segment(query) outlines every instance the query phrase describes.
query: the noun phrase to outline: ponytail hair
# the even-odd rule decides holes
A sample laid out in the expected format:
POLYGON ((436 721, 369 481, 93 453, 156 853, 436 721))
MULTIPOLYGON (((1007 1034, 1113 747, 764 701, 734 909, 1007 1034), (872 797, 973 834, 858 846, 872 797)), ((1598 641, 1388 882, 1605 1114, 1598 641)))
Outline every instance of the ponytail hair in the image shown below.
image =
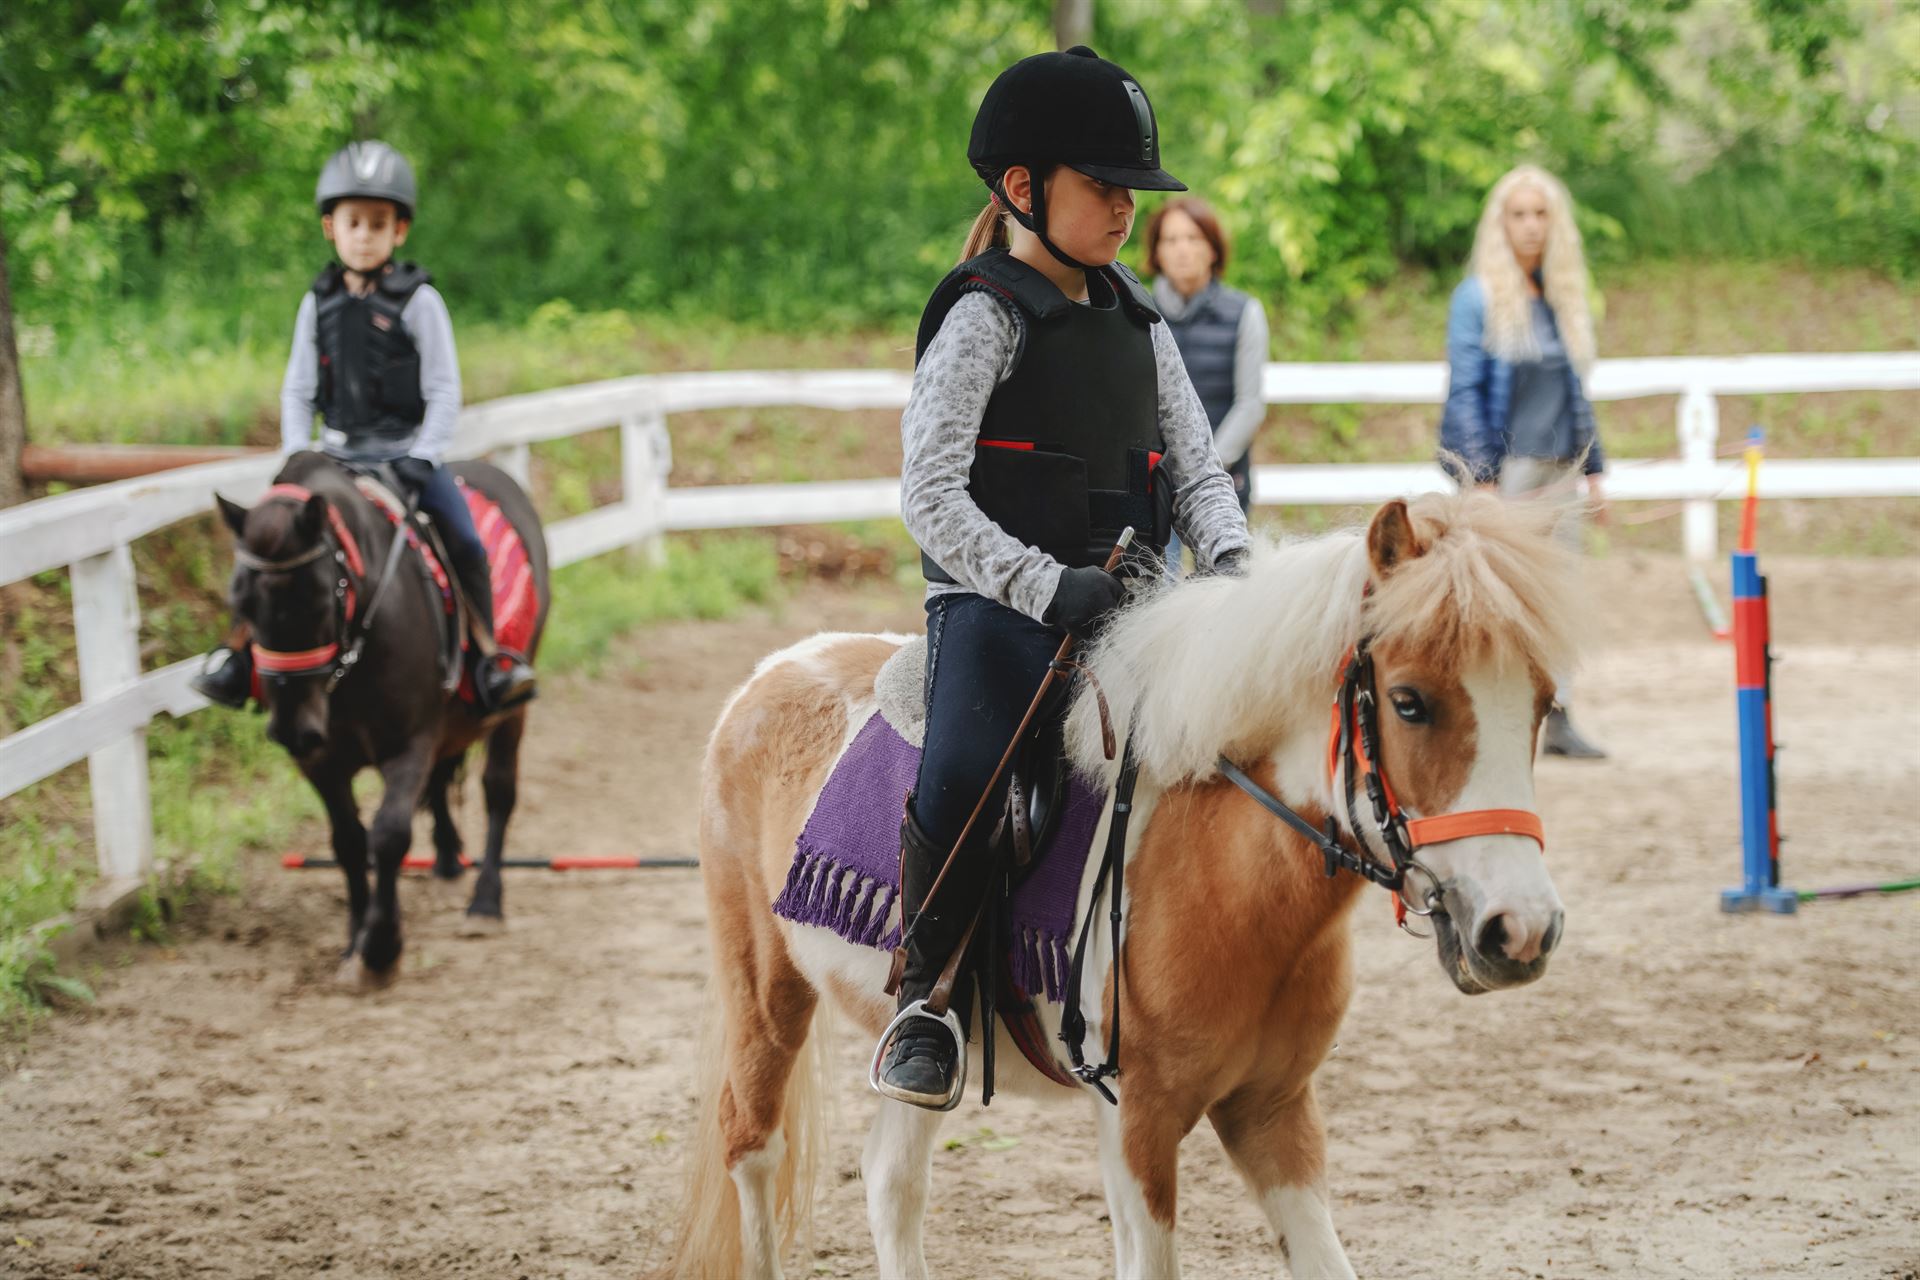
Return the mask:
POLYGON ((997 197, 990 197, 986 205, 972 223, 958 262, 965 262, 992 248, 1006 248, 1010 246, 1010 238, 1006 226, 1007 216, 1001 207, 997 197))

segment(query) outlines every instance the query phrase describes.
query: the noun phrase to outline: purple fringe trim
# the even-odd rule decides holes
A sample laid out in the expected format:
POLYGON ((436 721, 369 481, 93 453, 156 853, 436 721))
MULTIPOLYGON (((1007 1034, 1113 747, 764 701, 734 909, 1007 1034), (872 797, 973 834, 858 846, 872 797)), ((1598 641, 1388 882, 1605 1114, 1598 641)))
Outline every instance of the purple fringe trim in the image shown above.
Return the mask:
MULTIPOLYGON (((891 919, 898 894, 892 883, 856 875, 830 855, 804 851, 795 858, 782 891, 772 904, 775 914, 797 923, 827 928, 849 943, 889 951, 898 945, 902 929, 891 919)), ((1066 939, 1016 922, 1009 960, 1013 982, 1028 995, 1059 1004, 1068 981, 1070 954, 1066 939)))
POLYGON ((775 914, 797 923, 827 928, 853 944, 889 950, 898 942, 899 928, 889 929, 889 918, 897 895, 890 883, 850 874, 849 869, 828 855, 804 852, 795 859, 782 890, 772 905, 775 914))
POLYGON ((1064 940, 1031 928, 1017 926, 1010 959, 1012 977, 1017 986, 1031 997, 1043 994, 1049 1002, 1059 1003, 1066 985, 1070 964, 1070 952, 1064 940))

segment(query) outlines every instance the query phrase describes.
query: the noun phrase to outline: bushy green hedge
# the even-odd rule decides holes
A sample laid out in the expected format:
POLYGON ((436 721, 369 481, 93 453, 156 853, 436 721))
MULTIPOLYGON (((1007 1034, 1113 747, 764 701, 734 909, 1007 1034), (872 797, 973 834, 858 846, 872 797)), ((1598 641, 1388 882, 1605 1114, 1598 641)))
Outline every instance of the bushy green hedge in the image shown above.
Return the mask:
MULTIPOLYGON (((327 152, 352 136, 383 135, 413 156, 425 187, 413 244, 465 316, 521 317, 547 301, 791 326, 894 322, 915 312, 983 199, 963 155, 973 105, 1000 66, 1052 44, 1047 0, 407 0, 13 0, 0 8, 0 200, 23 318, 81 328, 103 302, 221 297, 240 325, 277 335, 325 252, 310 205, 313 176, 327 152)), ((1566 173, 1599 256, 1791 256, 1906 273, 1920 269, 1919 10, 1827 0, 1652 0, 1543 5, 1532 0, 1294 0, 1280 6, 1209 0, 1160 5, 1097 0, 1095 44, 1139 74, 1159 106, 1167 164, 1221 204, 1240 244, 1239 280, 1284 306, 1292 323, 1318 323, 1404 261, 1455 271, 1488 183, 1516 160, 1534 159, 1566 173)))

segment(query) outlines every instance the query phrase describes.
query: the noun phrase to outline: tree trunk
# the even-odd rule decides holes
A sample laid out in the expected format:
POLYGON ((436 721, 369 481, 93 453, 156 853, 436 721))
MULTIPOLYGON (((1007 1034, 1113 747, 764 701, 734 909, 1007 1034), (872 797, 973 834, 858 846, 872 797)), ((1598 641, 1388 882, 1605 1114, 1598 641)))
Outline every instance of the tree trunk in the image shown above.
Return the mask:
POLYGON ((1094 0, 1055 0, 1053 22, 1057 48, 1063 50, 1076 45, 1090 44, 1093 36, 1094 0))
POLYGON ((6 244, 4 229, 0 227, 0 509, 23 501, 25 493, 20 464, 26 436, 26 417, 19 362, 13 327, 11 300, 6 264, 6 244))

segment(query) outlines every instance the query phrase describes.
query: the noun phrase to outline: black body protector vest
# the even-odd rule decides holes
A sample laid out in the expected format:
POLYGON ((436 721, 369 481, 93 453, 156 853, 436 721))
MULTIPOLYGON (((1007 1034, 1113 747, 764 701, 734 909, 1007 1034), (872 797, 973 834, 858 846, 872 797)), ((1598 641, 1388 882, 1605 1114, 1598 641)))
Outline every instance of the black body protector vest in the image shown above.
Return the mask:
MULTIPOLYGON (((1115 264, 1088 273, 1090 306, 1071 302, 1044 275, 998 248, 957 266, 937 287, 920 320, 915 359, 924 354, 951 308, 967 293, 984 290, 1007 307, 1019 334, 1014 372, 995 389, 984 411, 967 491, 982 512, 1008 533, 1070 567, 1101 566, 1124 527, 1136 529, 1135 547, 1163 551, 1171 531, 1171 485, 1160 472, 1165 446, 1158 424, 1158 376, 1151 327, 1161 319, 1148 293, 1125 267, 1115 264)), ((923 552, 923 574, 935 583, 956 581, 923 552)))
POLYGON ((1240 324, 1249 296, 1214 282, 1210 283, 1182 317, 1166 316, 1169 329, 1181 352, 1184 364, 1213 427, 1216 431, 1234 400, 1234 364, 1240 324))
POLYGON ((425 416, 418 351, 400 318, 413 295, 431 277, 414 263, 390 264, 368 296, 356 297, 344 284, 344 268, 334 262, 314 280, 318 353, 318 405, 328 427, 345 435, 347 454, 384 458, 404 453, 425 416))

